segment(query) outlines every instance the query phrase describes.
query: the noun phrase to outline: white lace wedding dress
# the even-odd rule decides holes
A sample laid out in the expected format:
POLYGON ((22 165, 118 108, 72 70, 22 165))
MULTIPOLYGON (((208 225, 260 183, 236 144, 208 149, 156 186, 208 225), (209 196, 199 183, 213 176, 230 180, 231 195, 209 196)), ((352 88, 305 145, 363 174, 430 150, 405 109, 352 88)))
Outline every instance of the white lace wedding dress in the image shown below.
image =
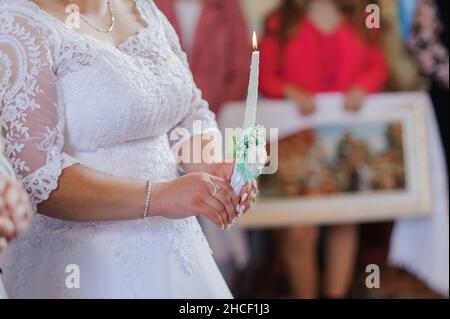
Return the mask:
MULTIPOLYGON (((135 4, 142 19, 148 24, 139 33, 129 38, 117 48, 90 36, 78 34, 28 0, 0 0, 0 97, 2 130, 5 138, 5 152, 30 195, 33 205, 45 200, 58 185, 58 179, 63 169, 78 163, 107 174, 149 180, 154 182, 172 180, 178 175, 168 135, 176 127, 184 127, 191 130, 194 120, 202 121, 202 130, 214 129, 217 123, 194 83, 176 34, 166 19, 151 0, 136 0, 135 4)), ((174 221, 161 218, 122 222, 77 223, 48 218, 36 212, 31 229, 7 251, 2 260, 5 286, 10 298, 230 298, 231 294, 214 262, 208 245, 195 218, 174 221), (80 269, 80 288, 71 289, 66 286, 66 266, 76 264, 80 269)))

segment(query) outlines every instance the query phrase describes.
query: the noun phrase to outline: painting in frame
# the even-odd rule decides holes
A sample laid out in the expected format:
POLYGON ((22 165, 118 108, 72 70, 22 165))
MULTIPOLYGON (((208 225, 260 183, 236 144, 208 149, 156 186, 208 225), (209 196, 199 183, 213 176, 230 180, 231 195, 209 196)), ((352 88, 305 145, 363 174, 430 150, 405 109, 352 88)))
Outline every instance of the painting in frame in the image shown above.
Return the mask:
MULTIPOLYGON (((343 110, 343 96, 339 94, 320 94, 316 99, 318 110, 314 115, 306 117, 300 115, 295 106, 289 101, 261 100, 258 109, 258 122, 266 127, 268 132, 278 129, 276 136, 268 136, 270 160, 277 168, 275 174, 265 174, 260 177, 260 196, 254 208, 241 222, 242 226, 252 228, 280 227, 296 224, 332 224, 379 221, 424 216, 430 213, 431 201, 430 170, 429 166, 427 136, 427 119, 430 100, 425 93, 387 94, 369 96, 359 113, 350 113, 343 110)), ((236 103, 226 106, 219 117, 220 128, 238 127, 244 108, 243 104, 236 103)))

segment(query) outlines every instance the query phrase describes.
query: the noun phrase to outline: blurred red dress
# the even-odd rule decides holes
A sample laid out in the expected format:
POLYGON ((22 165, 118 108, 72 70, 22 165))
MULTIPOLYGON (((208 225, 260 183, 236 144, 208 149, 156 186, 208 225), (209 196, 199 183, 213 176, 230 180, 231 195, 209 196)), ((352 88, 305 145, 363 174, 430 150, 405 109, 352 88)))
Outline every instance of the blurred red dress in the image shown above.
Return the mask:
POLYGON ((260 87, 262 92, 269 98, 282 98, 284 90, 287 85, 294 85, 310 93, 329 92, 333 91, 344 92, 354 86, 361 87, 369 93, 381 91, 388 77, 388 69, 385 59, 381 50, 365 41, 350 22, 345 22, 331 34, 323 34, 308 18, 302 19, 295 34, 292 39, 282 46, 277 36, 280 23, 278 15, 274 15, 268 19, 267 33, 263 41, 261 49, 261 64, 260 87))

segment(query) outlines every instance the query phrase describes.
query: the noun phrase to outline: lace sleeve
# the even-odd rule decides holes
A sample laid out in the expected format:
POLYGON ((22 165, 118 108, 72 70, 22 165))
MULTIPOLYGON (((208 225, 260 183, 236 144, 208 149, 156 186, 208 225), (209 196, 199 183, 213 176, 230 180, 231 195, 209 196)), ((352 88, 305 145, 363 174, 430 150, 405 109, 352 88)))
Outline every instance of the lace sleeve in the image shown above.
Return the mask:
POLYGON ((38 203, 47 200, 50 194, 57 186, 57 181, 63 169, 76 163, 74 159, 63 153, 63 143, 64 117, 62 108, 58 106, 58 91, 55 77, 52 67, 50 48, 47 42, 49 38, 48 32, 33 19, 20 13, 12 13, 0 6, 0 118, 4 140, 4 153, 29 194, 34 210, 38 203))
MULTIPOLYGON (((0 153, 0 172, 1 172, 11 177, 14 177, 15 175, 15 174, 9 162, 1 152, 0 153)), ((0 141, 0 147, 2 144, 2 142, 0 141)), ((0 135, 0 139, 1 140, 2 139, 0 135)))
MULTIPOLYGON (((210 111, 208 102, 202 98, 202 93, 195 84, 191 73, 191 78, 193 83, 192 102, 192 106, 188 115, 176 126, 184 128, 190 131, 191 135, 212 132, 219 133, 214 113, 210 111), (200 123, 202 127, 194 132, 195 123, 200 123)), ((181 48, 180 42, 175 30, 163 13, 154 5, 157 15, 163 26, 167 39, 170 44, 173 51, 182 61, 188 70, 190 70, 187 57, 185 53, 181 48)))

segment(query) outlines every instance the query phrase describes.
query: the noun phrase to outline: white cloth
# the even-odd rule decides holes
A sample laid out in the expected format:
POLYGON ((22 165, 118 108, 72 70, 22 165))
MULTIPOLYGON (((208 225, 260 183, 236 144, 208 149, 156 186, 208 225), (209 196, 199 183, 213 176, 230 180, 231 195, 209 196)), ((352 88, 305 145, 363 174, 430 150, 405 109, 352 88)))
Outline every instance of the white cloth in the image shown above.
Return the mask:
POLYGON ((430 150, 429 155, 432 186, 432 217, 427 218, 399 221, 395 223, 391 238, 389 260, 394 265, 406 269, 424 281, 434 290, 448 297, 449 291, 449 194, 447 177, 443 151, 434 112, 430 102, 427 115, 428 127, 428 142, 430 150))
MULTIPOLYGON (((0 80, 0 97, 6 154, 30 195, 34 207, 48 197, 58 184, 58 178, 64 168, 78 163, 107 174, 148 180, 155 182, 172 180, 178 175, 169 137, 174 127, 184 127, 193 135, 193 121, 201 121, 202 130, 216 129, 214 117, 193 81, 186 59, 174 30, 152 1, 136 0, 136 7, 149 26, 129 38, 117 48, 105 42, 75 32, 28 0, 0 0, 0 67, 6 76, 0 80)), ((230 298, 231 294, 213 260, 207 243, 195 217, 177 221, 157 218, 135 221, 87 223, 75 223, 49 218, 36 212, 29 231, 6 251, 4 258, 4 283, 10 298, 230 298), (80 272, 80 288, 72 289, 66 288, 66 266, 76 264, 80 272)))
POLYGON ((7 297, 5 289, 4 289, 2 281, 0 279, 0 299, 7 299, 7 297))
POLYGON ((203 7, 203 0, 175 0, 175 11, 180 28, 181 28, 183 45, 184 49, 190 54, 192 51, 198 24, 202 13, 203 7))

